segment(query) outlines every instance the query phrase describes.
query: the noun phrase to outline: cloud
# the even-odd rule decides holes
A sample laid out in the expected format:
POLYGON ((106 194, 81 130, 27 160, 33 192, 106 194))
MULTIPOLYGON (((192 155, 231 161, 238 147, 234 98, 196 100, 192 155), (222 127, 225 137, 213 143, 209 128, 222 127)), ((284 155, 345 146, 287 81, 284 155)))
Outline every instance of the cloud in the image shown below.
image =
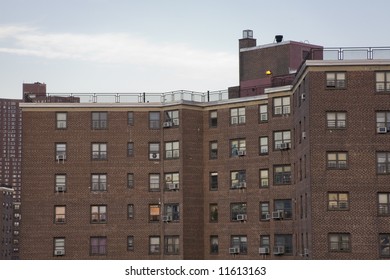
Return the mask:
POLYGON ((174 44, 165 42, 157 44, 148 40, 125 33, 78 34, 76 33, 45 33, 36 28, 25 26, 0 25, 0 52, 4 53, 27 56, 33 56, 48 59, 59 59, 98 62, 97 63, 144 65, 148 66, 173 67, 191 69, 196 69, 209 72, 234 67, 236 63, 236 57, 230 53, 196 49, 185 44, 174 44))

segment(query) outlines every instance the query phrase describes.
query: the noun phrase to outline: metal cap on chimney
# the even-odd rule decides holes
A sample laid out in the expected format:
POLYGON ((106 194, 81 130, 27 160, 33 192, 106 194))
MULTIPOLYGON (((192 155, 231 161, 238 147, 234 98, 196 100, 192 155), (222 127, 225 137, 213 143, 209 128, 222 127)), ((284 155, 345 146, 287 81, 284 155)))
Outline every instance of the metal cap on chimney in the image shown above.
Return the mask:
POLYGON ((283 41, 283 35, 275 35, 275 39, 276 43, 279 43, 283 41))

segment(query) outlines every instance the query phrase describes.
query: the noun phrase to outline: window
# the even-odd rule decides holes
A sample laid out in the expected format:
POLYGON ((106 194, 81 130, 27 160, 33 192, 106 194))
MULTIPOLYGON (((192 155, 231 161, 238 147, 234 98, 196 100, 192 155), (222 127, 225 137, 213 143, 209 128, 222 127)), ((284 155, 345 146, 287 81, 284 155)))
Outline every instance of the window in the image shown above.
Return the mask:
POLYGON ((390 152, 378 152, 377 155, 377 173, 380 174, 390 174, 390 152))
POLYGON ((106 160, 107 158, 107 144, 105 143, 92 143, 92 159, 95 160, 106 160))
POLYGON ((107 129, 108 127, 108 116, 107 112, 92 112, 92 129, 107 129))
POLYGON ((377 72, 376 75, 376 92, 389 92, 390 90, 390 72, 377 72))
POLYGON ((133 124, 134 126, 134 112, 130 111, 132 112, 128 112, 127 117, 127 124, 132 126, 133 124))
POLYGON ((55 144, 56 152, 56 160, 58 161, 62 161, 66 160, 67 143, 57 143, 55 144))
POLYGON ((330 234, 329 235, 329 247, 330 251, 335 252, 339 252, 350 251, 350 234, 348 233, 332 233, 330 234))
POLYGON ((269 202, 260 202, 260 220, 269 220, 270 209, 269 206, 269 202))
POLYGON ((230 188, 233 189, 241 189, 246 188, 246 172, 245 170, 242 170, 238 171, 232 171, 231 174, 231 181, 230 188))
POLYGON ((281 131, 277 132, 274 132, 274 149, 277 150, 286 149, 291 147, 291 132, 289 131, 281 131))
POLYGON ((290 97, 288 96, 284 97, 273 98, 273 114, 276 116, 290 114, 290 97))
POLYGON ((61 224, 66 222, 66 206, 56 206, 54 207, 55 213, 55 218, 54 222, 57 224, 61 224))
POLYGON ((61 237, 56 237, 58 238, 54 238, 54 255, 57 256, 61 256, 65 255, 65 238, 61 237))
POLYGON ((103 236, 105 237, 100 236, 102 237, 90 237, 90 254, 93 255, 106 255, 107 253, 107 237, 103 236))
POLYGON ((149 253, 152 254, 160 254, 160 237, 158 236, 150 236, 149 239, 149 253))
POLYGON ((152 160, 159 160, 160 158, 160 143, 149 143, 149 159, 152 160))
POLYGON ((332 192, 333 193, 328 193, 328 209, 331 210, 348 210, 349 208, 349 195, 348 193, 332 192))
POLYGON ((342 129, 346 128, 346 112, 327 112, 327 126, 328 128, 337 129, 342 129))
POLYGON ((326 73, 326 87, 329 88, 345 88, 346 86, 346 73, 344 72, 330 72, 326 73))
POLYGON ((160 127, 160 112, 149 112, 149 128, 152 129, 159 129, 160 127))
POLYGON ((388 233, 384 234, 380 234, 379 237, 380 257, 390 257, 390 234, 388 233))
POLYGON ((260 188, 268 188, 269 186, 269 173, 268 169, 261 169, 259 170, 260 180, 260 188))
POLYGON ((244 139, 236 139, 230 141, 231 150, 230 151, 230 156, 233 157, 243 156, 246 155, 246 140, 244 139))
POLYGON ((216 128, 218 125, 218 116, 217 111, 210 111, 209 120, 209 127, 212 128, 216 128))
POLYGON ((132 173, 128 173, 127 176, 127 187, 130 188, 134 188, 134 174, 132 173))
POLYGON ((127 145, 127 156, 129 157, 133 157, 134 155, 134 143, 132 142, 128 142, 127 145))
POLYGON ((381 215, 389 215, 390 213, 390 193, 379 193, 378 196, 378 214, 381 215))
POLYGON ((179 190, 179 173, 177 172, 173 172, 175 173, 165 173, 164 176, 165 190, 167 190, 174 191, 179 190))
POLYGON ((347 153, 345 152, 328 152, 327 155, 327 168, 332 169, 346 169, 347 167, 347 153))
POLYGON ((246 120, 245 111, 245 107, 242 107, 238 108, 234 108, 230 109, 230 124, 233 125, 241 124, 245 124, 246 120))
POLYGON ((262 104, 264 105, 259 105, 259 122, 267 122, 268 120, 268 104, 262 104))
POLYGON ((179 141, 176 141, 172 142, 166 142, 165 145, 165 158, 168 159, 178 159, 179 157, 179 141))
POLYGON ((282 213, 283 220, 284 219, 291 219, 292 217, 292 200, 290 199, 286 199, 284 200, 274 200, 274 211, 277 211, 282 213))
POLYGON ((180 220, 180 217, 179 204, 174 203, 172 204, 165 204, 164 207, 164 214, 166 217, 167 221, 176 221, 176 222, 180 220))
POLYGON ((218 236, 212 235, 210 237, 210 254, 218 254, 219 252, 219 243, 218 236))
POLYGON ((270 236, 268 235, 260 235, 260 248, 266 248, 266 251, 270 252, 270 236))
POLYGON ((128 236, 127 239, 127 251, 134 251, 134 236, 128 236))
POLYGON ((134 219, 134 204, 128 204, 127 207, 128 211, 127 209, 127 218, 130 219, 134 219))
POLYGON ((92 205, 91 208, 91 223, 106 223, 107 221, 107 206, 105 205, 92 205))
POLYGON ((66 190, 66 174, 56 174, 55 177, 55 191, 58 192, 65 192, 66 190))
POLYGON ((247 237, 248 236, 244 235, 233 236, 235 235, 231 236, 231 247, 229 248, 236 248, 238 252, 238 254, 247 254, 247 237))
POLYGON ((218 222, 218 204, 217 204, 214 203, 209 205, 209 221, 212 222, 218 222))
POLYGON ((179 111, 177 110, 173 110, 175 111, 168 111, 164 112, 164 127, 180 126, 179 125, 179 111))
POLYGON ((93 174, 91 175, 92 181, 92 185, 91 190, 94 191, 106 191, 107 189, 107 175, 105 174, 93 174))
POLYGON ((152 191, 160 191, 160 174, 149 174, 149 190, 152 191))
POLYGON ((282 252, 284 253, 282 254, 292 254, 293 252, 292 235, 290 234, 275 234, 274 239, 274 244, 273 253, 276 255, 282 252))
POLYGON ((289 165, 284 165, 280 166, 274 166, 274 184, 276 185, 280 185, 291 184, 291 166, 289 165))
POLYGON ((149 221, 152 222, 156 222, 160 220, 160 204, 150 204, 149 207, 149 221))
POLYGON ((247 204, 245 203, 232 203, 230 206, 231 217, 231 221, 246 221, 247 219, 247 204))
POLYGON ((259 154, 262 155, 267 155, 268 153, 268 137, 266 136, 262 137, 260 137, 259 140, 259 147, 260 149, 259 154))
POLYGON ((210 172, 210 189, 211 191, 215 191, 218 190, 218 172, 210 172))
POLYGON ((216 141, 211 141, 210 144, 210 153, 209 158, 212 159, 217 159, 218 157, 218 142, 216 141))
POLYGON ((380 133, 389 133, 390 131, 390 111, 385 111, 387 112, 377 112, 376 115, 376 120, 377 132, 380 133))
POLYGON ((65 112, 60 112, 56 113, 56 128, 59 129, 66 129, 67 127, 67 113, 65 112))
POLYGON ((164 250, 165 254, 179 254, 180 250, 179 241, 179 236, 165 236, 164 250))

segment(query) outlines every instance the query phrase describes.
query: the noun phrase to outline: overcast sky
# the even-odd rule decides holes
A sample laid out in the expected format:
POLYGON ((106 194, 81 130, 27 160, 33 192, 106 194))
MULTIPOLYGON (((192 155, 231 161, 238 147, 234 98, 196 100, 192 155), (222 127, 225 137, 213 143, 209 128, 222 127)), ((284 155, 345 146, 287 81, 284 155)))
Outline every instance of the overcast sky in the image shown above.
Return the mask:
POLYGON ((219 90, 238 85, 238 39, 242 37, 242 29, 252 29, 258 45, 272 43, 276 34, 284 34, 284 40, 303 41, 328 47, 355 46, 390 46, 389 21, 390 1, 376 0, 361 2, 333 0, 323 1, 304 0, 300 1, 283 0, 275 1, 251 0, 199 0, 193 1, 174 0, 0 0, 0 98, 21 98, 22 83, 41 82, 46 84, 49 93, 80 92, 163 92, 183 89, 204 92, 208 90, 219 90))

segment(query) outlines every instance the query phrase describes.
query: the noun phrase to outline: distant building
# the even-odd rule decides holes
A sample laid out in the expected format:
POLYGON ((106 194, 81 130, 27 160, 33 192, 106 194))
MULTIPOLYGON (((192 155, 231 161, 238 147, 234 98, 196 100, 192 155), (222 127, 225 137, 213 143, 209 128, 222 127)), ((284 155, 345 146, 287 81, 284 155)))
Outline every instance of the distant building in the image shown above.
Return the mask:
POLYGON ((8 187, 0 186, 0 239, 0 260, 14 259, 14 242, 19 239, 16 238, 19 234, 18 230, 14 231, 14 223, 17 223, 18 219, 14 219, 13 212, 13 194, 14 190, 8 187))
POLYGON ((230 99, 213 101, 174 100, 165 95, 162 103, 21 103, 23 115, 23 220, 20 233, 22 259, 280 259, 390 259, 390 140, 390 59, 383 59, 384 54, 390 54, 386 48, 365 48, 365 58, 355 58, 356 52, 336 48, 336 59, 330 59, 328 50, 319 46, 281 40, 280 35, 273 44, 257 47, 248 29, 240 43, 240 86, 228 89, 230 99))

